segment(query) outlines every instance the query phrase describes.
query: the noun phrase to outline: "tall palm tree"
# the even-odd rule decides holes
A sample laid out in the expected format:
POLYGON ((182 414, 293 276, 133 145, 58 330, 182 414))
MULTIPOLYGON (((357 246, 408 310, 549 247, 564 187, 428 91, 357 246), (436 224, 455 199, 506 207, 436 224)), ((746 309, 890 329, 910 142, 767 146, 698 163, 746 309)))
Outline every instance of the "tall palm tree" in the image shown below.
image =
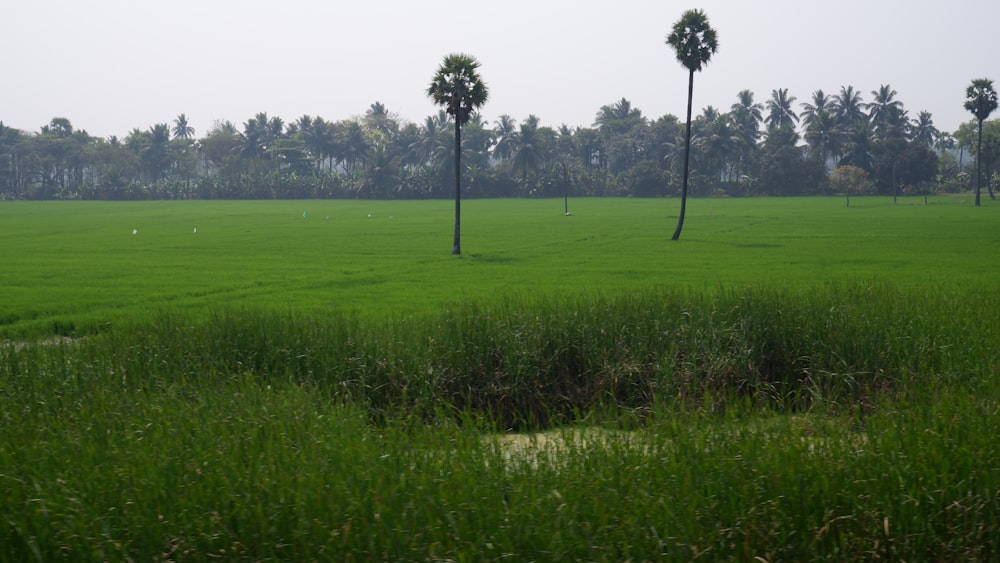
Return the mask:
POLYGON ((171 131, 175 139, 189 139, 194 136, 195 132, 194 128, 189 125, 186 115, 182 112, 174 121, 174 126, 171 131))
POLYGON ((792 104, 796 101, 797 97, 788 95, 788 89, 772 90, 771 99, 767 100, 766 107, 768 114, 765 118, 765 124, 770 128, 793 127, 798 123, 799 118, 792 108, 792 104))
POLYGON ((707 16, 703 11, 695 9, 683 13, 681 19, 676 22, 666 40, 666 44, 674 49, 677 59, 689 72, 688 94, 686 120, 685 152, 683 172, 681 208, 677 226, 671 240, 679 240, 685 218, 689 171, 691 136, 692 108, 694 73, 701 70, 709 61, 718 48, 717 32, 710 26, 707 16))
POLYGON ((457 255, 461 253, 460 246, 461 175, 461 128, 478 108, 485 104, 488 98, 488 89, 478 72, 481 62, 469 55, 456 53, 445 56, 426 92, 437 105, 445 107, 447 113, 454 118, 455 126, 455 217, 454 240, 452 254, 457 255))
POLYGON ((981 205, 980 199, 982 172, 981 168, 982 154, 983 123, 998 106, 998 97, 993 85, 993 81, 985 78, 973 80, 966 90, 966 101, 963 106, 974 115, 978 123, 977 166, 975 206, 981 205))

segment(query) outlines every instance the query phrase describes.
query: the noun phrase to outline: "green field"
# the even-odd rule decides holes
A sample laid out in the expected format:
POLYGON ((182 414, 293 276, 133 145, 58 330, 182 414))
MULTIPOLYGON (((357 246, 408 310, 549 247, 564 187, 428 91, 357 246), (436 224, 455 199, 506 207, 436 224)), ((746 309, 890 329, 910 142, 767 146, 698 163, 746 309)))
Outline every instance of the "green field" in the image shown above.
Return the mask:
POLYGON ((997 560, 1000 535, 1000 270, 993 256, 1000 240, 1000 204, 973 207, 969 197, 913 198, 836 198, 691 200, 682 240, 670 242, 678 201, 588 198, 570 201, 572 217, 562 216, 562 200, 471 200, 463 203, 463 256, 451 256, 451 202, 0 202, 0 263, 0 561, 586 560, 609 561, 997 560))
POLYGON ((233 305, 321 313, 348 312, 375 319, 430 310, 458 302, 488 300, 501 294, 559 295, 661 286, 702 290, 736 286, 806 287, 842 281, 886 281, 903 286, 996 287, 1000 272, 991 256, 1000 241, 996 203, 976 210, 965 197, 919 199, 855 198, 849 208, 841 198, 694 200, 682 240, 670 243, 678 204, 671 200, 573 200, 571 217, 562 216, 562 200, 471 200, 464 204, 462 257, 450 256, 453 209, 450 202, 281 201, 277 202, 10 202, 0 205, 0 225, 4 240, 0 278, 0 337, 93 331, 103 323, 170 310, 195 310, 233 305))

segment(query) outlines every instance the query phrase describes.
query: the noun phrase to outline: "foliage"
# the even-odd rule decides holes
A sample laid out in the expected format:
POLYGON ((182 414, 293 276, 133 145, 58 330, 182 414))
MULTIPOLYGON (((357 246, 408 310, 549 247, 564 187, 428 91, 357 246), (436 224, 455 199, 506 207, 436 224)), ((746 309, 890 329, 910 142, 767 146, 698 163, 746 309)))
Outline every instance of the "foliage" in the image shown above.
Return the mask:
POLYGON ((830 185, 832 192, 850 195, 869 195, 874 193, 874 185, 864 170, 854 166, 844 165, 839 167, 830 174, 830 185))

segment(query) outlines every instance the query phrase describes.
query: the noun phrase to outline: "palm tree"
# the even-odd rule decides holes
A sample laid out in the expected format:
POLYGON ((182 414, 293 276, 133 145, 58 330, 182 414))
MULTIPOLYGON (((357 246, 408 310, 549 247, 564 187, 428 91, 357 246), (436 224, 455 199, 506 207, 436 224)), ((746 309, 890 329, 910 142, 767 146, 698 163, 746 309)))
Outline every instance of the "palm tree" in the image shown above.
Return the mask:
POLYGON ((980 206, 980 199, 982 172, 981 168, 982 154, 983 123, 998 106, 997 94, 993 86, 993 81, 985 78, 973 80, 966 90, 966 101, 963 106, 974 115, 978 123, 977 162, 976 189, 975 205, 980 206))
POLYGON ((792 110, 792 104, 798 98, 788 95, 788 89, 772 90, 771 98, 766 103, 768 114, 765 118, 765 124, 770 128, 793 127, 798 123, 799 119, 798 115, 792 110))
POLYGON ((175 139, 189 139, 194 136, 195 132, 194 128, 189 125, 186 115, 182 112, 174 121, 174 126, 171 131, 175 139))
POLYGON ((681 208, 678 223, 671 240, 679 240, 685 216, 688 185, 691 138, 692 105, 694 73, 701 70, 709 61, 718 48, 717 33, 710 25, 707 17, 703 11, 695 9, 684 12, 680 20, 674 24, 672 30, 665 43, 674 49, 677 59, 689 72, 688 97, 687 103, 684 164, 683 171, 681 208))
POLYGON ((941 134, 939 130, 934 125, 931 113, 925 111, 921 111, 911 125, 913 141, 923 144, 928 147, 933 147, 941 134))
POLYGON ((513 171, 521 175, 521 188, 524 194, 529 194, 533 191, 528 187, 528 175, 542 169, 547 156, 547 150, 551 140, 546 138, 551 129, 539 127, 540 119, 534 115, 530 115, 520 126, 517 135, 517 140, 512 159, 513 171))
POLYGON ((502 161, 506 160, 512 157, 516 149, 517 141, 517 121, 507 114, 502 114, 496 122, 496 135, 497 141, 493 148, 493 154, 496 159, 502 161))
POLYGON ((641 109, 633 108, 631 102, 625 98, 623 98, 613 104, 609 105, 605 105, 600 108, 593 124, 604 132, 617 133, 623 133, 629 130, 637 124, 643 121, 641 109))
POLYGON ((481 63, 472 56, 464 54, 452 54, 445 56, 440 66, 426 92, 437 105, 445 107, 447 113, 455 119, 455 218, 454 239, 452 255, 460 254, 461 162, 461 126, 468 122, 473 113, 488 100, 488 89, 478 72, 481 63))
POLYGON ((873 101, 864 105, 869 111, 869 118, 877 134, 881 138, 891 137, 898 133, 905 116, 902 102, 895 99, 897 92, 888 85, 881 85, 879 90, 872 90, 873 101))
POLYGON ((739 151, 740 155, 740 168, 737 172, 741 179, 749 167, 749 160, 757 148, 757 143, 761 135, 759 126, 763 119, 762 113, 763 105, 753 101, 754 93, 747 89, 739 92, 737 96, 738 101, 731 106, 730 114, 740 137, 739 151))
POLYGON ((808 129, 813 120, 817 118, 820 113, 831 109, 832 103, 831 99, 821 90, 816 90, 812 95, 812 103, 802 103, 803 111, 799 114, 804 126, 808 129))
POLYGON ((832 114, 825 108, 810 116, 809 122, 805 129, 804 137, 809 146, 810 155, 825 165, 829 156, 836 153, 841 145, 842 132, 836 125, 836 121, 832 114))
POLYGON ((847 87, 842 86, 839 94, 835 95, 832 100, 831 105, 834 115, 840 127, 845 130, 849 129, 856 123, 866 118, 863 109, 865 105, 861 98, 861 94, 854 89, 853 86, 848 85, 847 87))

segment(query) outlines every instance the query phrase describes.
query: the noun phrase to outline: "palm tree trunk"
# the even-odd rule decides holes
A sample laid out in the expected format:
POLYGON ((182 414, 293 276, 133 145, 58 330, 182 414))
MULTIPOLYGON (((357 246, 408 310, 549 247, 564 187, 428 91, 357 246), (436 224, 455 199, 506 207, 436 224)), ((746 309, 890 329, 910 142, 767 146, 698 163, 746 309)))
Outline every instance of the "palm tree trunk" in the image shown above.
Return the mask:
POLYGON ((457 115, 455 121, 455 215, 454 238, 452 254, 457 255, 461 254, 460 245, 460 226, 461 204, 461 189, 460 185, 461 179, 461 168, 460 164, 461 154, 461 128, 457 115))
POLYGON ((683 171, 682 189, 681 208, 677 226, 671 240, 675 241, 679 239, 682 229, 685 217, 686 209, 686 202, 688 187, 691 130, 692 110, 693 88, 694 70, 689 70, 689 82, 686 121, 685 146, 685 153, 683 171))
POLYGON ((981 206, 980 198, 982 174, 981 172, 982 152, 982 138, 983 120, 978 120, 978 139, 976 160, 977 162, 976 191, 975 202, 975 206, 981 206))

